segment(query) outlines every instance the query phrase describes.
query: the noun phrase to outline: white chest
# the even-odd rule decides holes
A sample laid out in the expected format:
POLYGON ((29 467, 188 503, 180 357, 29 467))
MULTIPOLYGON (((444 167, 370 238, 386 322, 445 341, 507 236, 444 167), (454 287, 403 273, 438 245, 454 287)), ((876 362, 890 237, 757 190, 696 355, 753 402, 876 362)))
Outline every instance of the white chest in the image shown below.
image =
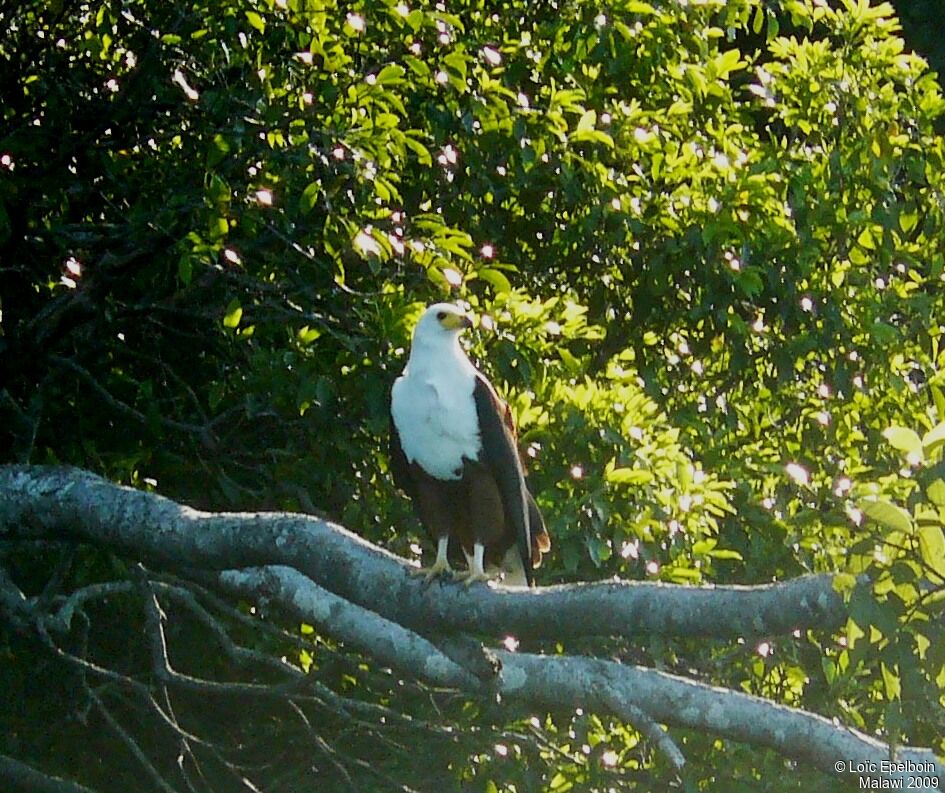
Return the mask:
POLYGON ((464 458, 477 459, 481 448, 481 439, 473 392, 475 385, 475 371, 470 364, 469 369, 461 372, 439 371, 407 372, 395 382, 392 393, 392 414, 407 461, 418 463, 427 473, 436 478, 454 480, 459 478, 464 458))

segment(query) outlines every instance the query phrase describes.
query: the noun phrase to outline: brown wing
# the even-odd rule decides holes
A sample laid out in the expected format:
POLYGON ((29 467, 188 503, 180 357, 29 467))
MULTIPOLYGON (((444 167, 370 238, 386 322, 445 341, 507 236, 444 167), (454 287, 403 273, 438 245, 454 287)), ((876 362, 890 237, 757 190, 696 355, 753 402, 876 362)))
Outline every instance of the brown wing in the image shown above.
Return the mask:
MULTIPOLYGON (((535 499, 527 488, 526 481, 526 496, 528 504, 532 551, 532 565, 535 569, 540 566, 543 554, 550 552, 551 544, 550 537, 535 499)), ((504 423, 515 440, 523 470, 527 474, 527 468, 524 455, 518 445, 517 430, 510 405, 494 394, 495 399, 504 415, 504 423)))
POLYGON ((410 469, 410 465, 403 450, 398 431, 391 411, 389 415, 389 451, 391 471, 396 485, 412 498, 416 498, 416 485, 410 469))
POLYGON ((481 461, 492 473, 502 498, 507 526, 513 534, 529 585, 533 582, 533 570, 540 562, 542 553, 550 549, 550 539, 536 504, 526 486, 524 469, 518 448, 514 423, 509 406, 499 398, 487 380, 479 374, 474 391, 482 443, 481 461))

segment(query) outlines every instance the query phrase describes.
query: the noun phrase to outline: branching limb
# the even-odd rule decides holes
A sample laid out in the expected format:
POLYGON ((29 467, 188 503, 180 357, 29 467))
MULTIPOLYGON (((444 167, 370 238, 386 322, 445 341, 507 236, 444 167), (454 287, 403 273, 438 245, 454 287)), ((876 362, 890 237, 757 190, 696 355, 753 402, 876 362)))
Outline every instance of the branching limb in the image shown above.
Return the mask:
MULTIPOLYGON (((141 424, 149 424, 149 418, 133 407, 115 397, 95 378, 93 374, 76 362, 71 359, 53 355, 48 358, 58 366, 70 370, 76 375, 88 386, 108 405, 116 411, 132 419, 141 424)), ((160 423, 167 428, 195 436, 200 440, 203 445, 212 448, 216 442, 209 424, 201 425, 183 422, 165 417, 160 417, 160 423)))
MULTIPOLYGON (((849 775, 836 764, 850 761, 879 769, 891 756, 890 745, 852 729, 843 727, 824 717, 736 691, 713 686, 650 669, 591 658, 568 656, 547 656, 496 651, 503 665, 499 686, 505 696, 551 707, 572 707, 579 701, 585 707, 633 717, 627 705, 647 715, 651 721, 692 729, 775 750, 787 758, 805 762, 849 781, 849 775)), ((928 771, 910 774, 903 771, 903 781, 919 776, 945 778, 945 766, 930 749, 898 747, 895 759, 909 761, 928 771)), ((891 778, 878 772, 877 778, 891 778)))
POLYGON ((436 684, 473 690, 478 687, 477 679, 421 636, 405 628, 323 589, 293 568, 282 566, 223 571, 218 577, 222 587, 246 597, 256 597, 263 594, 290 608, 295 615, 312 621, 329 634, 371 655, 382 664, 391 666, 413 676, 418 676, 436 684))
POLYGON ((429 633, 461 632, 499 636, 573 638, 579 636, 652 634, 726 637, 784 634, 809 625, 828 630, 842 626, 847 614, 829 575, 809 576, 766 586, 693 587, 644 582, 605 582, 548 587, 530 591, 484 587, 464 588, 441 583, 428 586, 408 575, 405 561, 367 542, 342 527, 312 516, 280 513, 202 513, 153 494, 121 487, 81 470, 66 468, 8 466, 0 469, 0 535, 81 540, 104 545, 168 567, 187 564, 216 570, 266 565, 289 565, 325 589, 399 624, 429 633))
POLYGON ((116 734, 142 766, 156 787, 164 793, 179 793, 161 775, 135 740, 113 715, 95 691, 87 687, 86 692, 108 725, 116 734))
POLYGON ((621 699, 617 693, 617 687, 613 687, 610 681, 605 681, 599 694, 607 709, 615 716, 639 730, 658 750, 662 752, 677 771, 681 771, 686 763, 685 757, 670 735, 650 715, 637 705, 621 699))
MULTIPOLYGON (((824 629, 836 628, 846 616, 829 576, 812 576, 766 587, 680 587, 646 584, 606 583, 532 590, 462 589, 445 583, 427 587, 406 574, 405 563, 342 528, 310 516, 281 514, 210 514, 198 512, 155 495, 117 486, 79 470, 58 468, 0 467, 0 538, 83 541, 95 543, 175 569, 198 567, 216 571, 216 583, 229 591, 253 598, 263 597, 389 666, 465 692, 481 692, 479 679, 451 657, 462 657, 461 636, 467 633, 565 638, 606 633, 630 636, 640 632, 738 637, 755 632, 772 634, 808 625, 824 629), (410 627, 432 634, 459 635, 455 652, 445 653, 410 627)), ((685 760, 661 725, 684 727, 770 749, 843 778, 840 761, 881 769, 893 750, 887 744, 815 714, 650 669, 579 656, 526 654, 495 650, 502 669, 494 683, 503 696, 530 706, 572 709, 577 704, 635 723, 678 769, 685 760)), ((378 725, 378 706, 346 699, 296 670, 284 684, 224 683, 187 676, 170 667, 157 598, 151 598, 149 623, 155 671, 170 687, 221 695, 247 694, 334 706, 333 697, 343 718, 378 725), (313 695, 306 699, 299 683, 306 683, 313 695)), ((212 614, 172 584, 148 583, 154 593, 175 597, 215 635, 234 660, 252 663, 212 614)), ((146 695, 147 686, 70 654, 54 644, 39 619, 37 629, 51 648, 80 669, 146 695)), ((898 747, 894 756, 937 778, 945 777, 945 768, 929 749, 898 747)), ((31 606, 8 580, 0 577, 0 607, 5 615, 26 615, 31 606)), ((75 601, 98 594, 91 589, 75 601)))
POLYGON ((3 784, 3 790, 7 793, 96 793, 92 789, 68 780, 49 775, 27 764, 13 758, 0 754, 0 780, 3 784))
POLYGON ((12 579, 4 566, 0 564, 0 616, 18 630, 23 631, 28 629, 31 623, 32 613, 27 598, 12 579))

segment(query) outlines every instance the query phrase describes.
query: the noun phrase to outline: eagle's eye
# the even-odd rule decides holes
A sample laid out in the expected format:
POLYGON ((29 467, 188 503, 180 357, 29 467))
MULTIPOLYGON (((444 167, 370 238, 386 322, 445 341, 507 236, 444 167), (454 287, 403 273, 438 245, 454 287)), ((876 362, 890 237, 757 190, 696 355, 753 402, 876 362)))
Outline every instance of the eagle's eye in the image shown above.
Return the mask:
POLYGON ((437 319, 441 321, 445 319, 447 316, 447 312, 443 311, 439 311, 437 315, 437 319))

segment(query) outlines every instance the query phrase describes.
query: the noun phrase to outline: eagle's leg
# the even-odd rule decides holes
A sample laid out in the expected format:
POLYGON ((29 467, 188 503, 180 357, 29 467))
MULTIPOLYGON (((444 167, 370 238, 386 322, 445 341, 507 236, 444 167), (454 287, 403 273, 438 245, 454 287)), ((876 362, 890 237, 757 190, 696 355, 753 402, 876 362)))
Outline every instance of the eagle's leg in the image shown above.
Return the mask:
POLYGON ((437 547, 437 555, 433 565, 427 568, 422 567, 411 571, 411 575, 422 576, 427 582, 438 576, 451 574, 452 570, 447 557, 448 545, 449 539, 448 535, 444 535, 438 538, 437 547))
POLYGON ((474 544, 474 551, 472 557, 469 561, 469 567, 467 571, 462 571, 456 574, 455 578, 464 582, 467 587, 476 582, 487 582, 493 579, 484 570, 484 545, 478 542, 474 544))

